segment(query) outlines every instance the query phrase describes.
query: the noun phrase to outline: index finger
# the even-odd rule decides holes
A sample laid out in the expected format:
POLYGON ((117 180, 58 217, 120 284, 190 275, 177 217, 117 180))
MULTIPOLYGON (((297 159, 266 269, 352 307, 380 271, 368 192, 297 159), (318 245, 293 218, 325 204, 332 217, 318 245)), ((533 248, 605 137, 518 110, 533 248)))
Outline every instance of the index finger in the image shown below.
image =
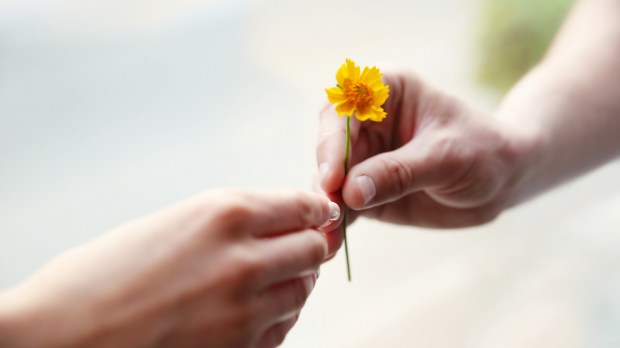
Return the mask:
POLYGON ((291 190, 284 190, 272 192, 264 192, 257 194, 251 194, 244 199, 249 211, 247 224, 251 229, 252 234, 261 237, 269 237, 312 228, 318 228, 330 221, 339 219, 340 211, 338 205, 332 202, 327 198, 319 194, 310 192, 291 190))
MULTIPOLYGON (((320 112, 319 117, 319 132, 316 156, 319 173, 319 184, 322 190, 328 193, 332 193, 338 191, 342 187, 345 176, 344 169, 346 130, 346 116, 338 116, 331 104, 326 104, 320 112)), ((359 133, 360 125, 355 119, 351 119, 351 144, 355 143, 359 133)))

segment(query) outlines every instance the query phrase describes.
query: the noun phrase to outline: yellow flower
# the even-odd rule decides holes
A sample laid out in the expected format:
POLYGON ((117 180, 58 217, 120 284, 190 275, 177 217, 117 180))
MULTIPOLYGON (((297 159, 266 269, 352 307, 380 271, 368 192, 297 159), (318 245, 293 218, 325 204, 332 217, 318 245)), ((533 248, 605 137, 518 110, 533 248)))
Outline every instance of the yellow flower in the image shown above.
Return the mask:
POLYGON ((381 80, 382 75, 376 67, 370 68, 366 66, 360 74, 360 67, 355 65, 353 61, 347 58, 345 62, 336 73, 337 87, 325 89, 330 103, 335 104, 335 109, 339 116, 354 116, 361 121, 370 120, 380 122, 386 117, 386 113, 382 107, 389 95, 389 86, 385 85, 381 80))

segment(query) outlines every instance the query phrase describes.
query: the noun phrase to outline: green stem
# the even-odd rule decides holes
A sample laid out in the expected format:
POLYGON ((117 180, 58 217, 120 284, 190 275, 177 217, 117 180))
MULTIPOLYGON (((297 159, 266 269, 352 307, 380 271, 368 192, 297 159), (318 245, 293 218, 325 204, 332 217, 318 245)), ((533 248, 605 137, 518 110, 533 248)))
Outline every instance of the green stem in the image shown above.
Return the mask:
MULTIPOLYGON (((348 243, 346 229, 347 231, 347 213, 348 209, 344 203, 343 206, 343 234, 346 260, 348 281, 351 282, 351 271, 349 257, 348 243)), ((350 143, 350 117, 345 115, 346 119, 346 137, 345 154, 344 167, 345 179, 348 172, 349 163, 350 143)))

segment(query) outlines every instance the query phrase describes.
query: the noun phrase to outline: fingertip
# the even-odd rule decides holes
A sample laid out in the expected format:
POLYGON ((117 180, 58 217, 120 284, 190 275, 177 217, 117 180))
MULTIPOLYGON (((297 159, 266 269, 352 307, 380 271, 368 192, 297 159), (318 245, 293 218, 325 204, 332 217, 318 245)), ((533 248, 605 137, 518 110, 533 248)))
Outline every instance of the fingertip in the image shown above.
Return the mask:
POLYGON ((310 192, 316 200, 316 203, 320 205, 322 214, 316 219, 320 219, 321 224, 316 226, 323 227, 327 225, 327 224, 336 219, 340 212, 339 208, 336 203, 334 203, 328 194, 324 192, 320 188, 310 192))
POLYGON ((329 208, 329 221, 336 221, 339 219, 340 215, 340 207, 335 203, 330 201, 328 204, 329 208))
POLYGON ((327 193, 331 193, 339 191, 341 189, 344 178, 344 169, 340 166, 336 166, 329 162, 324 162, 319 165, 319 184, 322 190, 327 193))
MULTIPOLYGON (((360 184, 365 185, 365 187, 369 185, 368 180, 369 176, 363 176, 366 178, 360 178, 360 176, 355 177, 349 177, 346 181, 343 187, 342 192, 342 196, 345 203, 350 209, 359 210, 365 208, 367 201, 363 190, 360 184)), ((365 190, 367 195, 373 192, 372 189, 367 187, 365 190)))
POLYGON ((322 225, 317 228, 323 232, 328 231, 337 227, 341 223, 342 219, 341 214, 341 210, 340 206, 336 203, 332 201, 328 201, 327 208, 328 206, 328 211, 326 215, 328 220, 322 225))

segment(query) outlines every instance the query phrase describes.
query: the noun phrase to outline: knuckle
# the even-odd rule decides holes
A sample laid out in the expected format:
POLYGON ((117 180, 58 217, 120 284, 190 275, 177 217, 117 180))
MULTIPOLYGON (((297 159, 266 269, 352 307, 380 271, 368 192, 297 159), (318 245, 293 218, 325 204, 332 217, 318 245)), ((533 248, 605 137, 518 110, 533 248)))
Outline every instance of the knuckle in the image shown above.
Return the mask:
POLYGON ((258 281, 264 262, 251 251, 243 247, 237 247, 229 252, 227 265, 230 267, 223 267, 220 271, 220 284, 233 284, 237 287, 239 291, 249 290, 250 287, 258 281))
POLYGON ((389 182, 393 185, 395 191, 402 193, 406 192, 411 185, 413 178, 413 174, 411 169, 408 165, 398 158, 389 157, 384 159, 384 163, 383 164, 388 174, 388 178, 389 182))
POLYGON ((292 290, 291 297, 292 307, 296 309, 303 307, 309 294, 304 285, 303 279, 296 279, 292 290))
POLYGON ((316 219, 315 215, 316 215, 314 207, 308 195, 304 193, 296 193, 297 209, 297 216, 301 226, 306 226, 316 219))
POLYGON ((273 326, 266 331, 257 348, 273 348, 277 347, 281 345, 285 339, 288 332, 288 328, 282 322, 273 326))
POLYGON ((240 196, 235 196, 231 197, 227 197, 221 200, 221 203, 214 207, 209 205, 209 209, 214 209, 215 222, 224 226, 226 230, 235 230, 243 228, 252 215, 252 210, 246 201, 240 196))
POLYGON ((249 217, 251 214, 251 210, 247 202, 240 197, 233 198, 235 199, 230 199, 224 204, 223 204, 221 209, 220 214, 227 217, 235 218, 239 218, 241 219, 249 217))
POLYGON ((238 257, 238 270, 236 275, 239 282, 247 286, 252 284, 256 284, 259 280, 261 276, 262 271, 265 267, 265 262, 251 253, 247 253, 247 255, 241 256, 238 257))
POLYGON ((287 331, 284 325, 280 324, 275 326, 272 332, 272 339, 274 344, 273 347, 276 347, 283 343, 286 337, 287 333, 287 331))

